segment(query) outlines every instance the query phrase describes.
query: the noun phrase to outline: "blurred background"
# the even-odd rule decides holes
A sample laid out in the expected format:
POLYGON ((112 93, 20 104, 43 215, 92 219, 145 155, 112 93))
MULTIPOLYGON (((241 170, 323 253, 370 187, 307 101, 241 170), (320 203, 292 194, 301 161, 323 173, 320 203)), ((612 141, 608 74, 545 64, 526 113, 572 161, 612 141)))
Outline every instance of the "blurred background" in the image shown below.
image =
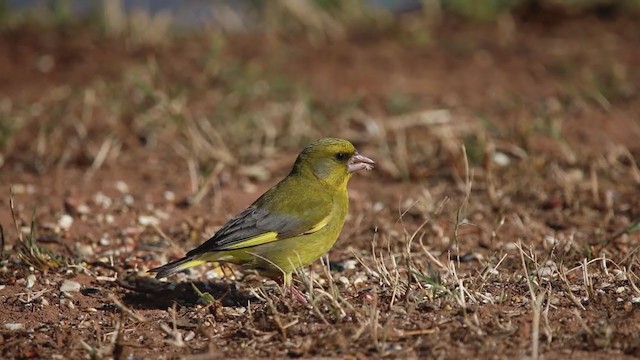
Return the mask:
MULTIPOLYGON (((534 0, 314 1, 72 1, 4 0, 0 6, 0 24, 2 31, 0 165, 8 161, 39 173, 71 163, 94 164, 102 148, 105 164, 115 159, 114 150, 133 146, 153 151, 168 151, 188 160, 196 173, 208 174, 218 161, 228 167, 247 166, 250 176, 269 177, 263 161, 281 150, 295 150, 312 138, 334 134, 377 148, 382 172, 394 179, 421 178, 460 158, 459 145, 441 143, 452 137, 464 142, 471 162, 479 163, 491 138, 500 142, 507 157, 520 157, 532 150, 572 157, 573 143, 598 150, 615 143, 633 144, 637 136, 637 74, 632 65, 637 58, 635 28, 639 4, 636 0, 534 0)), ((456 178, 456 169, 444 171, 456 178)))

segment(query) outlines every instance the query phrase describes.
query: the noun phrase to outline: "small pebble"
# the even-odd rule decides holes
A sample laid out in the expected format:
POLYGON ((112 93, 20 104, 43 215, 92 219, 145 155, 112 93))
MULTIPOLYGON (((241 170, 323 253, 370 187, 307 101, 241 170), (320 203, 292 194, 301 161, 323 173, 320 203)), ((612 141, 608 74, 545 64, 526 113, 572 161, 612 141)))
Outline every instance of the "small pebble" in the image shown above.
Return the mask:
POLYGON ((31 274, 27 276, 26 281, 26 288, 32 288, 34 285, 36 280, 36 276, 33 274, 31 274))
POLYGON ((72 219, 74 218, 67 214, 65 214, 61 216, 61 217, 58 221, 58 226, 64 231, 68 231, 72 225, 74 220, 72 219))
POLYGON ((165 191, 164 194, 164 199, 169 202, 171 202, 175 201, 175 194, 171 191, 165 191))
POLYGON ((366 283, 367 279, 366 275, 361 275, 357 277, 356 277, 353 283, 354 286, 358 286, 362 284, 366 283))
POLYGON ((159 220, 156 217, 152 216, 140 215, 138 218, 138 223, 141 225, 146 226, 153 225, 157 225, 159 224, 159 220))
POLYGON ((76 250, 78 254, 84 257, 88 257, 94 255, 94 251, 92 246, 90 244, 86 244, 76 243, 76 250))
POLYGON ((338 282, 344 285, 349 285, 349 280, 345 276, 341 276, 338 278, 338 282))
POLYGON ((381 202, 377 202, 373 205, 372 209, 375 213, 382 211, 385 207, 385 205, 381 202))
POLYGON ((112 199, 101 192, 99 192, 94 195, 94 202, 105 209, 111 207, 112 203, 112 199))
POLYGON ((12 331, 17 331, 22 330, 25 328, 23 323, 6 323, 2 326, 7 330, 12 331))
POLYGON ((501 152, 495 152, 493 155, 493 162, 499 166, 504 167, 508 166, 509 165, 511 161, 508 155, 505 154, 501 152))
POLYGON ((84 215, 86 215, 90 213, 90 209, 88 205, 83 203, 79 205, 76 210, 79 214, 84 215))
POLYGON ((123 202, 128 206, 133 206, 135 201, 133 196, 131 194, 127 194, 123 196, 123 202))
POLYGON ((62 292, 76 292, 80 291, 81 287, 81 284, 75 281, 69 280, 64 280, 60 288, 61 293, 62 292))
POLYGON ((353 260, 347 260, 343 262, 344 269, 347 270, 353 270, 355 269, 358 262, 357 261, 352 259, 353 260))
POLYGON ((514 242, 508 242, 510 243, 505 243, 503 246, 504 250, 509 251, 517 250, 518 248, 517 244, 514 242))
POLYGON ((625 290, 626 290, 624 286, 621 286, 615 289, 616 293, 620 294, 621 293, 625 292, 625 290))
POLYGON ((124 194, 128 194, 129 193, 129 189, 128 184, 123 181, 117 181, 115 184, 116 189, 122 193, 124 194))
POLYGON ((190 331, 185 335, 184 340, 185 341, 189 341, 195 338, 195 333, 194 331, 190 331))

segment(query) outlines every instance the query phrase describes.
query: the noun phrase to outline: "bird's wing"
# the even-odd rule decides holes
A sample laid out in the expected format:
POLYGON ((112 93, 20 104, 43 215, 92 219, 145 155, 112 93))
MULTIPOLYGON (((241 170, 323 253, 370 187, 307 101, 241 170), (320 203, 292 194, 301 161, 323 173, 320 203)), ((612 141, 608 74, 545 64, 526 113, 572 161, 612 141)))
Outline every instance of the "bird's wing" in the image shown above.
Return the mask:
POLYGON ((264 195, 253 204, 228 222, 207 241, 189 252, 187 256, 196 255, 211 251, 235 250, 252 247, 295 236, 314 233, 329 224, 332 206, 332 200, 330 195, 323 192, 314 194, 314 196, 296 196, 285 188, 275 188, 264 195))

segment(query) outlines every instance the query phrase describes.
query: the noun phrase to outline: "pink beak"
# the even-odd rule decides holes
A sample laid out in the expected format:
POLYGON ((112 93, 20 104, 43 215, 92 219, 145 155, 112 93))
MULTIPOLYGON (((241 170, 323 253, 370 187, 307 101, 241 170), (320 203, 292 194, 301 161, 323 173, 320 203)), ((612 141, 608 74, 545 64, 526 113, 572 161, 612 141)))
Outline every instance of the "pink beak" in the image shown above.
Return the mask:
POLYGON ((350 159, 348 163, 348 172, 351 173, 365 169, 365 170, 369 170, 373 169, 375 162, 371 159, 364 156, 360 154, 356 151, 356 152, 350 159))

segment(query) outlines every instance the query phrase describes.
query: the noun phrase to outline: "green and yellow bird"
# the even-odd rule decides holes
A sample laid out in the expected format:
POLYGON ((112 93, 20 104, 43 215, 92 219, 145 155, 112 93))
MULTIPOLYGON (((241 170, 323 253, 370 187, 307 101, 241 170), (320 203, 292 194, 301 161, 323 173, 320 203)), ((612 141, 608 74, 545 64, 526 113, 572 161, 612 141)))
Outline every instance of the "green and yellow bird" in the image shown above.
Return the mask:
POLYGON ((164 278, 182 270, 208 262, 224 262, 237 264, 249 269, 254 269, 263 275, 282 280, 286 289, 296 290, 291 287, 293 272, 300 267, 307 266, 330 250, 336 241, 343 227, 348 210, 347 184, 353 173, 360 170, 373 168, 374 161, 360 154, 349 141, 335 138, 323 138, 309 144, 298 156, 289 175, 261 196, 251 205, 228 222, 207 241, 187 253, 186 257, 149 271, 156 273, 156 278, 164 278))

